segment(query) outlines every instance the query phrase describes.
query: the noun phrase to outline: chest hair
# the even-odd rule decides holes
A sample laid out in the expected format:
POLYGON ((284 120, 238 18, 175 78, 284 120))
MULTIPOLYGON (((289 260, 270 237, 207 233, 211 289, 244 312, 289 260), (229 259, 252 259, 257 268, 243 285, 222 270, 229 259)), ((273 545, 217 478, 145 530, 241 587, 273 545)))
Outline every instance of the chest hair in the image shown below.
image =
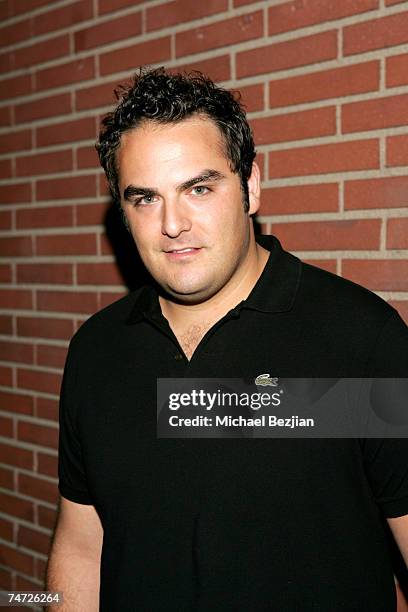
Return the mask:
POLYGON ((192 356, 199 343, 211 325, 205 323, 201 324, 194 324, 184 329, 179 333, 177 334, 178 340, 186 356, 187 356, 189 360, 192 356))

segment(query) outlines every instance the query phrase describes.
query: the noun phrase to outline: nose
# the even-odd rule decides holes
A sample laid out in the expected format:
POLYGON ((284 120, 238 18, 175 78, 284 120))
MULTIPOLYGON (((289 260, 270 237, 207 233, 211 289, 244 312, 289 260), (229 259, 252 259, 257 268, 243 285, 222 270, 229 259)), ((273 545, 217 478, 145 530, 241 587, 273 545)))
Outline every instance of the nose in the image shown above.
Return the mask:
POLYGON ((162 234, 172 238, 177 238, 182 232, 189 231, 192 225, 190 217, 186 208, 178 199, 165 200, 162 210, 163 210, 162 219, 162 234))

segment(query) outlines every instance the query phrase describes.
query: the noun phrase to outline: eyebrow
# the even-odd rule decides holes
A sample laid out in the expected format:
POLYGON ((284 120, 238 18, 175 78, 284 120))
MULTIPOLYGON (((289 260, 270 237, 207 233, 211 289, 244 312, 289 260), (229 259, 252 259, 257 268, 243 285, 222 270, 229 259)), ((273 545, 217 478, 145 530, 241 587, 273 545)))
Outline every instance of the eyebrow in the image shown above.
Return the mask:
MULTIPOLYGON (((185 181, 177 186, 176 189, 179 193, 188 189, 199 183, 206 181, 216 182, 226 178, 224 174, 216 170, 211 169, 207 169, 198 175, 185 181)), ((140 195, 144 197, 150 197, 158 195, 158 188, 154 187, 143 187, 130 184, 124 189, 124 199, 129 202, 133 196, 140 195)))

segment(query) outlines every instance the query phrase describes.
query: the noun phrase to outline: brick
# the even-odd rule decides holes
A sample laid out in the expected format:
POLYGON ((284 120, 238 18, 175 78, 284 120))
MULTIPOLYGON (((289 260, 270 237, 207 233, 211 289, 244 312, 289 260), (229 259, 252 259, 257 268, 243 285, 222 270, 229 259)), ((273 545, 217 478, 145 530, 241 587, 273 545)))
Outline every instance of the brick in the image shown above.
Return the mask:
POLYGON ((144 42, 124 48, 108 52, 100 55, 100 72, 102 76, 116 72, 123 71, 129 69, 134 69, 135 63, 135 58, 137 58, 137 64, 142 65, 147 63, 152 64, 169 60, 171 56, 170 37, 169 36, 144 42))
POLYGON ((271 108, 346 96, 378 90, 379 86, 379 61, 373 61, 365 63, 348 66, 272 81, 269 87, 269 103, 271 108))
MULTIPOLYGON (((12 328, 12 316, 0 315, 0 333, 3 334, 11 334, 13 333, 12 328)), ((11 385, 11 375, 10 377, 10 383, 6 383, 11 385)), ((1 368, 0 371, 1 373, 1 368)))
MULTIPOLYGON (((75 105, 77 110, 87 110, 110 105, 113 105, 116 101, 114 90, 117 86, 117 81, 106 83, 80 89, 75 92, 75 105)), ((93 126, 93 136, 97 133, 93 126)))
POLYGON ((349 210, 385 208, 391 208, 406 207, 408 204, 408 177, 400 176, 402 177, 392 177, 373 179, 346 181, 344 191, 345 209, 349 210))
POLYGON ((5 21, 7 19, 12 15, 10 11, 10 5, 9 0, 0 0, 0 19, 1 21, 5 21))
POLYGON ((36 416, 40 418, 46 419, 54 421, 58 421, 59 411, 59 404, 58 400, 53 400, 48 398, 38 397, 37 400, 36 416))
POLYGON ((38 43, 15 50, 12 54, 11 63, 13 69, 20 69, 29 67, 62 57, 70 53, 70 41, 69 34, 65 34, 38 43))
POLYGON ((47 366, 55 368, 63 368, 65 362, 66 356, 66 348, 57 346, 47 345, 37 345, 37 364, 41 366, 47 366))
POLYGON ((0 71, 3 75, 11 70, 12 70, 12 54, 11 52, 8 52, 0 54, 0 71))
POLYGON ((11 419, 7 417, 1 416, 0 417, 0 431, 2 436, 12 438, 13 436, 13 423, 11 419))
POLYGON ((0 210, 0 229, 3 230, 10 230, 12 227, 12 211, 10 210, 0 210))
POLYGON ((33 347, 31 344, 20 342, 16 342, 0 341, 0 358, 5 361, 17 362, 29 364, 33 363, 33 347))
POLYGON ((141 34, 142 30, 141 19, 141 13, 137 12, 129 15, 109 20, 75 32, 74 36, 75 46, 75 51, 79 52, 97 47, 114 42, 124 40, 141 34))
POLYGON ((383 49, 408 42, 408 12, 387 16, 385 17, 347 26, 343 31, 343 52, 345 56, 377 49, 383 49))
POLYGON ((0 410, 4 410, 24 414, 33 414, 33 397, 19 393, 12 393, 4 391, 0 391, 0 410))
POLYGON ((387 249, 408 249, 408 218, 397 218, 393 219, 388 219, 387 223, 387 227, 386 242, 387 249))
MULTIPOLYGON (((33 580, 29 580, 17 574, 15 580, 16 590, 22 590, 20 591, 29 590, 37 590, 43 586, 43 585, 38 582, 39 581, 34 582, 33 580)), ((35 559, 32 560, 35 562, 35 559)), ((18 610, 15 612, 19 612, 18 610)))
POLYGON ((231 90, 234 91, 239 91, 240 94, 239 98, 241 103, 244 107, 247 113, 257 111, 264 110, 264 84, 256 84, 245 87, 240 87, 239 90, 231 90))
POLYGON ((3 179, 8 179, 12 177, 12 169, 11 160, 9 159, 2 159, 4 160, 0 160, 0 178, 3 179))
POLYGON ((49 3, 49 0, 15 0, 10 2, 10 11, 12 15, 18 15, 23 13, 28 12, 43 6, 49 3))
POLYGON ((36 90, 49 89, 69 84, 91 79, 95 77, 95 71, 94 58, 88 57, 64 64, 44 69, 38 72, 36 76, 36 90))
POLYGON ((373 260, 359 259, 352 260, 344 259, 342 263, 342 270, 343 276, 372 290, 377 291, 408 291, 408 260, 385 260, 377 259, 373 260))
POLYGON ((23 256, 27 256, 32 255, 32 241, 30 236, 17 236, 13 237, 8 237, 0 238, 0 254, 5 257, 10 256, 14 257, 23 256))
POLYGON ((313 138, 335 134, 336 132, 336 111, 335 107, 326 107, 310 110, 278 115, 270 117, 254 119, 250 122, 253 129, 256 146, 271 143, 313 138))
POLYGON ((77 166, 79 169, 90 168, 99 168, 100 166, 99 158, 94 145, 91 145, 77 149, 77 166))
POLYGON ((62 172, 72 170, 73 166, 72 155, 72 150, 63 150, 59 151, 56 151, 33 155, 27 155, 16 158, 16 176, 22 177, 25 176, 32 176, 62 172))
POLYGON ((398 311, 401 317, 407 324, 408 326, 408 300, 391 300, 389 303, 398 311))
POLYGON ((32 145, 31 134, 31 129, 26 129, 13 132, 9 132, 6 134, 0 136, 0 152, 1 154, 14 152, 22 150, 31 149, 32 145))
POLYGON ((11 106, 4 106, 6 107, 2 107, 2 111, 0 114, 0 125, 1 127, 10 126, 12 125, 11 112, 11 106))
POLYGON ((336 260, 330 259, 302 259, 303 262, 325 270, 335 274, 336 273, 337 265, 336 260))
POLYGON ((182 23, 198 19, 224 11, 228 10, 228 0, 208 0, 204 3, 192 3, 191 0, 173 0, 173 1, 147 8, 146 13, 146 25, 147 31, 173 26, 182 23))
POLYGON ((0 46, 9 46, 14 45, 25 40, 29 40, 32 35, 31 22, 28 18, 27 20, 21 20, 16 23, 0 28, 0 46))
POLYGON ((13 541, 13 523, 10 521, 0 518, 0 538, 11 541, 13 541))
POLYGON ((378 140, 369 140, 344 142, 270 152, 269 157, 269 177, 274 178, 292 176, 300 176, 361 170, 379 167, 379 155, 378 140))
POLYGON ((0 282, 5 283, 11 283, 11 266, 7 264, 0 264, 0 282))
POLYGON ((394 87, 408 84, 408 54, 403 54, 399 55, 393 56, 386 58, 386 87, 394 87))
POLYGON ((16 517, 32 522, 33 520, 34 510, 32 502, 18 497, 14 495, 0 492, 0 505, 3 513, 13 515, 11 516, 16 517))
POLYGON ((334 183, 311 185, 300 185, 270 188, 262 191, 260 215, 323 212, 333 212, 337 211, 339 206, 338 199, 338 185, 334 183))
POLYGON ((12 368, 7 367, 3 366, 0 366, 0 385, 7 386, 12 386, 12 368))
POLYGON ((0 191, 0 204, 12 204, 26 202, 31 202, 31 183, 9 183, 7 184, 3 184, 0 191))
POLYGON ((5 211, 0 211, 0 229, 4 230, 9 229, 11 229, 11 213, 10 209, 5 211))
POLYGON ((77 263, 77 276, 79 285, 89 284, 92 285, 123 285, 123 279, 116 264, 112 263, 77 263))
POLYGON ((57 478, 58 474, 58 459, 57 455, 46 454, 39 452, 38 455, 38 470, 39 472, 55 478, 57 478))
POLYGON ((35 574, 38 579, 41 580, 42 584, 44 584, 46 580, 47 561, 44 560, 39 558, 35 558, 34 560, 35 570, 35 574))
POLYGON ((51 541, 51 535, 26 527, 20 524, 18 530, 17 543, 18 545, 41 553, 45 555, 48 555, 50 549, 51 541))
POLYGON ((131 6, 135 6, 146 1, 144 0, 99 0, 99 13, 104 14, 118 10, 127 7, 131 6))
POLYGON ((21 123, 33 121, 39 119, 70 113, 71 111, 71 99, 69 93, 57 94, 59 95, 49 96, 15 106, 16 123, 21 123))
POLYGON ((101 173, 98 180, 99 192, 101 196, 105 196, 110 197, 110 193, 107 179, 105 173, 101 173))
POLYGON ((65 264, 61 263, 57 264, 43 263, 45 264, 17 264, 17 282, 22 283, 59 284, 72 284, 73 280, 72 264, 65 264))
POLYGON ((52 503, 56 502, 58 498, 58 492, 56 484, 47 480, 34 477, 20 473, 18 475, 18 491, 26 495, 38 498, 38 499, 52 503))
POLYGON ((97 254, 97 248, 96 235, 94 234, 63 234, 38 236, 36 240, 37 250, 36 248, 37 255, 76 255, 97 254))
POLYGON ((408 124, 408 94, 387 97, 359 102, 350 103, 342 106, 342 131, 346 133, 369 130, 380 129, 408 124))
POLYGON ((329 21, 338 19, 372 10, 378 8, 378 0, 343 0, 340 2, 337 0, 314 0, 314 3, 303 2, 295 0, 270 7, 268 12, 269 24, 269 35, 273 35, 329 21))
POLYGON ((60 390, 60 376, 57 374, 42 370, 35 370, 20 368, 17 371, 18 386, 25 389, 58 395, 60 390))
POLYGON ((227 55, 222 55, 220 56, 205 60, 199 60, 176 66, 170 69, 171 72, 190 72, 193 70, 198 70, 204 74, 211 76, 213 81, 229 81, 231 78, 231 74, 230 57, 227 55))
MULTIPOLYGON (((0 467, 0 487, 4 488, 13 489, 13 471, 2 467, 0 467)), ((0 501, 2 512, 6 512, 4 505, 2 503, 5 495, 0 493, 0 501)))
POLYGON ((218 22, 208 25, 175 34, 176 57, 197 53, 211 49, 232 45, 263 36, 263 15, 262 10, 254 13, 248 14, 218 22))
POLYGON ((38 505, 38 521, 40 526, 46 527, 53 530, 55 526, 57 517, 57 512, 45 506, 38 505))
POLYGON ((53 448, 57 448, 58 442, 58 430, 54 427, 50 427, 43 425, 39 425, 31 422, 19 421, 18 424, 18 440, 53 448))
POLYGON ((273 232, 287 249, 297 251, 342 250, 355 250, 378 249, 380 245, 380 236, 381 220, 377 219, 363 220, 354 220, 297 222, 289 223, 272 223, 273 232))
POLYGON ((9 547, 2 543, 0 543, 0 564, 5 565, 29 575, 33 572, 33 557, 14 548, 9 547))
POLYGON ((32 81, 29 75, 23 75, 2 80, 1 83, 0 96, 0 100, 5 100, 13 98, 30 94, 32 91, 32 81))
POLYGON ((91 117, 87 117, 82 119, 44 126, 38 127, 36 135, 37 145, 40 147, 71 142, 76 142, 96 137, 95 120, 91 117))
POLYGON ((43 13, 33 18, 33 25, 34 35, 39 35, 48 32, 54 32, 59 29, 69 27, 93 17, 93 11, 92 0, 81 0, 70 5, 43 13))
POLYGON ((12 590, 13 588, 13 584, 12 575, 10 571, 4 569, 0 569, 0 588, 4 590, 12 590))
POLYGON ((50 227, 69 227, 73 225, 73 206, 53 206, 51 207, 47 207, 20 209, 16 211, 16 227, 20 229, 50 227))
POLYGON ((396 136, 388 137, 386 141, 387 145, 387 149, 386 166, 403 166, 408 165, 408 135, 405 134, 396 136))
POLYGON ((270 45, 257 48, 237 53, 236 61, 238 78, 271 72, 309 65, 337 58, 337 31, 330 31, 279 43, 274 43, 270 45))
POLYGON ((37 181, 37 200, 50 200, 76 198, 91 197, 96 195, 96 179, 95 175, 82 175, 78 176, 72 175, 66 178, 46 179, 37 181))
POLYGON ((69 339, 73 333, 73 324, 72 320, 68 319, 37 317, 17 317, 17 327, 18 335, 22 337, 50 338, 53 339, 69 339))
POLYGON ((20 468, 31 470, 33 467, 33 463, 34 457, 32 451, 14 446, 15 445, 5 444, 0 442, 0 462, 20 468))
POLYGON ((97 296, 95 292, 80 292, 76 290, 74 291, 37 291, 37 310, 77 313, 94 313, 98 309, 97 296))

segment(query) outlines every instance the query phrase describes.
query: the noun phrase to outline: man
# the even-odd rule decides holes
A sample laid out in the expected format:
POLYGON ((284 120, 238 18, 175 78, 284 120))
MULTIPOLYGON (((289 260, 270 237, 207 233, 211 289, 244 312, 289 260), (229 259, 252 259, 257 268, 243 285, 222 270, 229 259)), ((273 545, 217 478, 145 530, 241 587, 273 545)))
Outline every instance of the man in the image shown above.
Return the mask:
POLYGON ((404 377, 408 371, 408 330, 394 309, 368 290, 304 263, 283 250, 275 237, 255 237, 251 216, 258 210, 260 198, 259 175, 251 133, 242 108, 232 95, 200 75, 171 75, 160 69, 140 72, 115 109, 105 120, 97 148, 113 194, 145 265, 154 280, 91 317, 72 338, 65 370, 61 398, 59 473, 62 504, 49 565, 49 589, 64 591, 64 610, 108 611, 161 610, 387 611, 395 609, 395 587, 385 531, 387 519, 403 554, 408 561, 408 445, 405 440, 308 439, 159 439, 156 432, 156 383, 158 378, 254 378, 265 373, 280 377, 404 377))

